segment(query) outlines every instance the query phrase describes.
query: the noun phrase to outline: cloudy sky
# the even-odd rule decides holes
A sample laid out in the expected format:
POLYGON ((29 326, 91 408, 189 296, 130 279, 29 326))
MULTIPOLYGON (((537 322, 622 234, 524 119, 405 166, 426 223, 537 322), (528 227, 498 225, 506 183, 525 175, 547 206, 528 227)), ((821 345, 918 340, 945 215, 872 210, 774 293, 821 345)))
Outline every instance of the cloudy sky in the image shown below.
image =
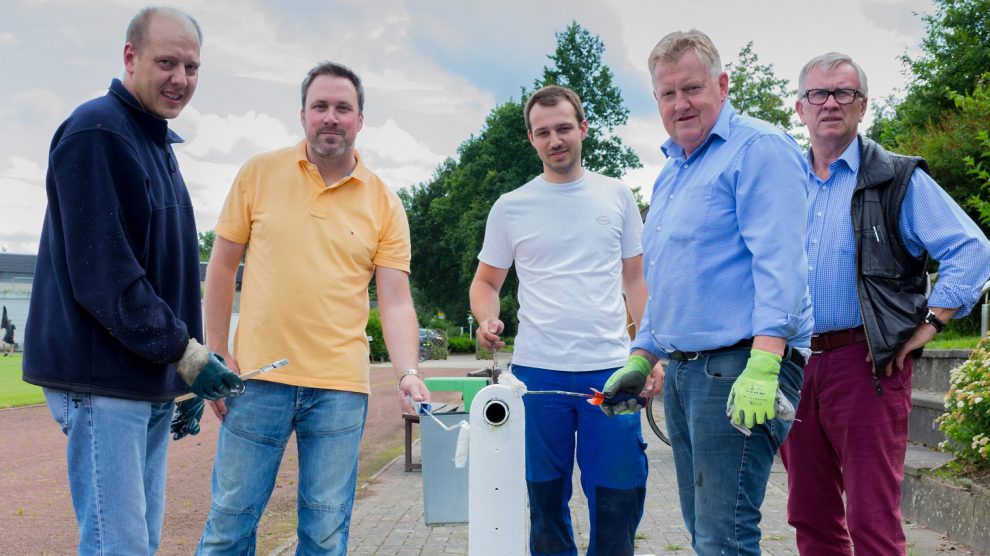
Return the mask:
MULTIPOLYGON (((658 39, 669 31, 699 27, 713 38, 725 62, 734 62, 738 51, 751 39, 762 63, 773 63, 778 74, 796 84, 797 71, 810 57, 831 50, 845 51, 864 66, 869 78, 871 98, 880 99, 901 89, 905 81, 898 55, 916 52, 925 27, 917 14, 934 11, 929 0, 755 0, 732 2, 713 0, 502 0, 346 0, 175 0, 172 4, 196 16, 205 33, 199 87, 191 103, 171 125, 187 142, 177 148, 180 166, 191 191, 200 231, 212 229, 235 171, 252 154, 293 144, 301 138, 298 84, 311 65, 328 58, 352 66, 364 78, 366 90, 365 125, 356 144, 370 166, 395 189, 428 180, 436 166, 482 125, 487 112, 534 82, 555 46, 555 35, 574 20, 601 37, 606 46, 605 61, 612 69, 632 115, 618 134, 639 153, 645 167, 625 177, 647 194, 663 160, 656 146, 666 138, 653 99, 645 58, 658 39)), ((16 253, 35 253, 46 206, 44 180, 50 136, 80 102, 104 94, 112 77, 121 77, 124 31, 130 18, 145 3, 128 0, 0 0, 0 55, 5 67, 0 89, 0 233, 0 250, 16 253)))

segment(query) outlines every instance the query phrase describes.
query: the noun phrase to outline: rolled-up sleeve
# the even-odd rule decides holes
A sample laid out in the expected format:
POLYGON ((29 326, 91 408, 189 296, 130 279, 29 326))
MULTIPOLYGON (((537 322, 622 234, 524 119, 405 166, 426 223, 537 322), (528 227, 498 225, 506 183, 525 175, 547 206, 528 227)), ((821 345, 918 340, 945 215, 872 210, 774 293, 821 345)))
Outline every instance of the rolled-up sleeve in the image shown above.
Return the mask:
POLYGON ((939 262, 938 279, 929 298, 929 306, 949 309, 958 308, 955 318, 966 316, 978 301, 983 286, 990 277, 990 243, 978 226, 940 186, 924 171, 915 169, 903 201, 899 222, 899 228, 906 247, 915 257, 926 251, 939 262))

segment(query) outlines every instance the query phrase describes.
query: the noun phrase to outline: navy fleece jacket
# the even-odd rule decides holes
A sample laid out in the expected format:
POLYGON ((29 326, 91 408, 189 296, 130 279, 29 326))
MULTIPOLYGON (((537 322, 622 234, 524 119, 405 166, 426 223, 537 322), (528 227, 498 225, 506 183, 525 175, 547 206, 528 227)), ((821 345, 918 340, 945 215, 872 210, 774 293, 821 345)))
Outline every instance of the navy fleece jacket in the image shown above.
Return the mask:
POLYGON ((173 366, 180 359, 191 336, 202 341, 202 325, 198 241, 190 198, 170 145, 182 141, 163 120, 145 111, 119 80, 114 79, 106 96, 82 104, 58 129, 51 143, 46 184, 48 203, 37 260, 25 337, 23 377, 26 382, 52 388, 146 401, 167 401, 189 390, 173 366))

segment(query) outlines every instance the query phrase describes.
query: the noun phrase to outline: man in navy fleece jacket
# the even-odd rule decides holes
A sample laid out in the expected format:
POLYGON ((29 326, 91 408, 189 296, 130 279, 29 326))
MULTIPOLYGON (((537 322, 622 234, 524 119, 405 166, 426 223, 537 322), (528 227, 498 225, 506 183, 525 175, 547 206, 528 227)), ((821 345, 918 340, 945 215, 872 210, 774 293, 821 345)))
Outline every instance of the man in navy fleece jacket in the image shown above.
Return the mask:
MULTIPOLYGON (((165 123, 179 114, 195 92, 202 38, 198 24, 186 14, 167 8, 146 8, 130 22, 124 49, 124 81, 114 79, 106 96, 82 104, 57 131, 51 145, 46 184, 48 203, 34 278, 23 364, 23 380, 43 387, 50 411, 68 438, 67 457, 71 494, 80 532, 79 554, 152 554, 158 547, 163 517, 166 455, 175 397, 191 390, 201 398, 215 399, 240 393, 244 384, 202 345, 198 243, 192 205, 170 144, 182 141, 165 123)), ((197 432, 203 401, 197 398, 180 406, 187 429, 177 433, 197 432)))

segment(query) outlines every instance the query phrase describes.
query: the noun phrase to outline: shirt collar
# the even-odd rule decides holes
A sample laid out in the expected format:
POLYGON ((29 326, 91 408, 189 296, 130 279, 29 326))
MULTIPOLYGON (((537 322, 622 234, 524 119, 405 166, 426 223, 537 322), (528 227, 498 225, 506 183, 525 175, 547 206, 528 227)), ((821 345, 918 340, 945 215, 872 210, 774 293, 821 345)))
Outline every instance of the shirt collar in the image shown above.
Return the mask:
MULTIPOLYGON (((329 187, 337 187, 349 182, 351 180, 355 180, 362 183, 369 183, 371 180, 371 172, 365 165, 359 152, 355 148, 354 153, 356 160, 356 165, 349 176, 340 180, 329 187)), ((307 154, 307 139, 302 139, 296 148, 297 161, 301 168, 306 168, 310 163, 307 154)))
MULTIPOLYGON (((838 158, 830 164, 830 174, 834 174, 837 168, 836 164, 844 163, 846 167, 854 174, 858 174, 860 162, 860 141, 858 135, 847 147, 838 158)), ((810 148, 806 154, 809 164, 809 173, 814 175, 813 154, 810 148)))
MULTIPOLYGON (((730 130, 730 122, 736 111, 730 102, 726 101, 721 109, 718 117, 708 135, 702 143, 692 154, 699 152, 712 140, 712 137, 718 137, 724 140, 728 138, 730 130)), ((670 137, 661 146, 661 150, 666 158, 672 157, 683 158, 685 150, 670 137)))
POLYGON ((113 95, 129 109, 141 126, 149 132, 158 142, 173 143, 184 143, 183 139, 168 127, 167 121, 147 111, 127 89, 119 79, 113 78, 108 93, 113 95))

